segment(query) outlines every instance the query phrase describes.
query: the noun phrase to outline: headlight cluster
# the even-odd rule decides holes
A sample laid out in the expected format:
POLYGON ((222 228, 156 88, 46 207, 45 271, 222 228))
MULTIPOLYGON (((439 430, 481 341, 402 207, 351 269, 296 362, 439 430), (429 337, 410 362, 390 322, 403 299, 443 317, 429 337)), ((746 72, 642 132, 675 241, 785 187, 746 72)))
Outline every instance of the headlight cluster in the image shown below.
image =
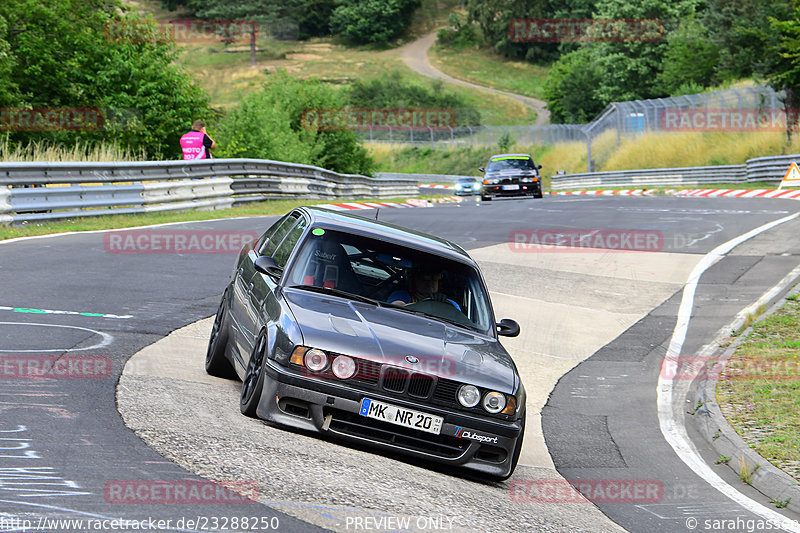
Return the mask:
POLYGON ((521 182, 537 182, 538 180, 536 176, 521 176, 520 179, 521 182))
POLYGON ((492 185, 500 183, 498 178, 488 178, 483 180, 483 183, 488 185, 492 185))
POLYGON ((485 411, 491 414, 497 414, 501 413, 507 415, 513 414, 516 408, 516 400, 512 397, 508 397, 500 392, 492 391, 486 392, 481 401, 481 393, 479 389, 472 385, 463 385, 458 389, 457 398, 462 406, 469 408, 475 407, 480 403, 485 411))
POLYGON ((349 356, 343 355, 332 356, 318 349, 299 346, 294 349, 291 358, 291 362, 304 367, 314 373, 323 373, 329 370, 335 376, 340 379, 347 379, 352 377, 356 373, 357 367, 355 360, 349 356))

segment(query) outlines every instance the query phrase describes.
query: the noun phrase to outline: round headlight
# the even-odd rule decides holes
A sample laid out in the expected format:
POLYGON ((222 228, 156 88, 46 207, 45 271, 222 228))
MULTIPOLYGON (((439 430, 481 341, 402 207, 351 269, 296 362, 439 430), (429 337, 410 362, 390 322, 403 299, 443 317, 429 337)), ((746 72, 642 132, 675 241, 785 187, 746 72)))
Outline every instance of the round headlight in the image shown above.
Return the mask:
POLYGON ((343 379, 347 379, 353 376, 356 371, 356 362, 350 357, 342 355, 338 355, 334 360, 332 364, 332 373, 338 378, 343 379))
POLYGON ((482 404, 484 409, 488 412, 494 414, 501 412, 505 408, 506 402, 505 396, 501 393, 497 392, 488 392, 484 397, 482 404))
POLYGON ((317 372, 324 370, 327 365, 327 355, 323 351, 316 349, 312 349, 307 351, 304 357, 304 364, 310 371, 317 372))
POLYGON ((464 385, 459 388, 457 396, 459 403, 465 407, 474 407, 479 403, 480 399, 480 393, 476 386, 469 385, 464 385))

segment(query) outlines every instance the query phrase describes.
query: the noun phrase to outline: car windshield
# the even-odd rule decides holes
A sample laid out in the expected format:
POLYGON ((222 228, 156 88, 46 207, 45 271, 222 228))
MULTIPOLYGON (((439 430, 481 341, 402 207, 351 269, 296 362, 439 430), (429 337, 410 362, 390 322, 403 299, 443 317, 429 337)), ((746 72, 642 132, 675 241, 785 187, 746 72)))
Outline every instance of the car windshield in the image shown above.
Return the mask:
POLYGON ((286 286, 321 292, 327 290, 336 295, 352 294, 362 301, 368 299, 399 311, 425 315, 467 328, 488 334, 492 325, 488 298, 478 273, 473 266, 432 254, 363 236, 327 229, 313 228, 286 273, 286 286))
POLYGON ((459 178, 457 181, 457 183, 466 184, 474 183, 476 180, 476 178, 459 178))
POLYGON ((511 158, 507 158, 492 160, 488 163, 486 170, 489 172, 494 172, 504 170, 533 170, 534 168, 532 159, 528 157, 515 157, 511 158))

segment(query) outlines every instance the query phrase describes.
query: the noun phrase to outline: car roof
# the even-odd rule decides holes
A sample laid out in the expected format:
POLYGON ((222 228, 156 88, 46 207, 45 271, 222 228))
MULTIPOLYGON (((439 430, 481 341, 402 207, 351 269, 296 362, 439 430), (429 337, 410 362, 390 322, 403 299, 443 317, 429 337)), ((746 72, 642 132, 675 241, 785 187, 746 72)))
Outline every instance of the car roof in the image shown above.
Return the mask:
POLYGON ((489 161, 493 161, 497 158, 506 157, 517 157, 522 158, 522 157, 531 159, 533 158, 529 155, 531 154, 519 153, 503 153, 505 154, 500 154, 492 155, 489 159, 489 161))
POLYGON ((306 206, 297 209, 306 213, 311 220, 311 224, 318 227, 363 235, 415 249, 426 251, 475 266, 477 265, 462 247, 454 243, 436 236, 389 223, 365 218, 351 213, 334 211, 326 208, 311 206, 306 206))

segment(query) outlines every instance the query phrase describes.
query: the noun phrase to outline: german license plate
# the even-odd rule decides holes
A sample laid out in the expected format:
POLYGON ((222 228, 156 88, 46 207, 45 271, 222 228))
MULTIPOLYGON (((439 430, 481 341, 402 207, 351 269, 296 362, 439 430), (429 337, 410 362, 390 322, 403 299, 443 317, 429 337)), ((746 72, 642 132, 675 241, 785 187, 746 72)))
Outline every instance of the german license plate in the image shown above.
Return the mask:
POLYGON ((513 184, 511 185, 504 185, 502 186, 502 190, 519 190, 519 185, 517 184, 513 184))
POLYGON ((364 398, 361 405, 360 414, 367 417, 418 430, 439 435, 443 421, 442 417, 437 416, 369 399, 370 398, 364 398))

